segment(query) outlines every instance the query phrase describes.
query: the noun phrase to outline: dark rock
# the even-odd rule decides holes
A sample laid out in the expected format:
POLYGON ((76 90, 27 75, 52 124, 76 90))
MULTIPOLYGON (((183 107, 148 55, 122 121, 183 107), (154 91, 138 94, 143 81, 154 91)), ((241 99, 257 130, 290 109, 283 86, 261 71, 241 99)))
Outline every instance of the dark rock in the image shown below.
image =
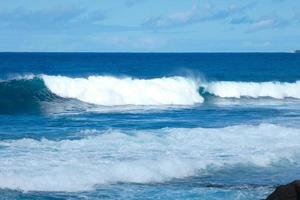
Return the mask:
POLYGON ((300 200, 300 180, 297 180, 293 182, 286 185, 282 185, 277 187, 275 191, 270 195, 268 196, 266 200, 300 200))
POLYGON ((295 50, 295 53, 300 53, 300 50, 295 50))

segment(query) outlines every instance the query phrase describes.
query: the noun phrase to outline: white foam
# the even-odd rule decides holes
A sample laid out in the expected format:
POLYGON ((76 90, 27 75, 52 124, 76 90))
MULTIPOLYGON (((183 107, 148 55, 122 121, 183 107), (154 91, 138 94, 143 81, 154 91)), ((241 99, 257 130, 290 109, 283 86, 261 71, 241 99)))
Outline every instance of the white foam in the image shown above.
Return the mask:
POLYGON ((205 90, 210 93, 217 96, 225 98, 233 98, 250 97, 254 98, 265 97, 269 97, 279 99, 283 99, 288 97, 300 99, 300 81, 292 83, 282 82, 244 82, 222 81, 212 82, 204 85, 205 90))
POLYGON ((203 99, 198 92, 198 84, 192 79, 181 77, 167 77, 151 79, 144 79, 122 78, 107 76, 91 76, 87 78, 71 78, 63 76, 55 76, 41 75, 42 78, 49 89, 55 94, 65 98, 73 98, 78 99, 84 102, 106 106, 123 105, 191 105, 203 102, 203 99))
POLYGON ((98 184, 107 184, 120 182, 133 183, 139 183, 162 182, 177 178, 200 175, 212 166, 218 167, 233 166, 237 164, 254 165, 262 167, 271 166, 282 160, 296 161, 300 150, 300 140, 294 139, 299 137, 300 129, 283 127, 267 124, 256 126, 243 125, 221 128, 181 128, 163 129, 152 131, 138 131, 127 133, 111 130, 101 134, 96 130, 84 131, 85 138, 77 140, 69 140, 53 141, 44 139, 40 141, 31 139, 10 140, 0 141, 0 188, 17 189, 27 191, 76 191, 91 190, 98 184))

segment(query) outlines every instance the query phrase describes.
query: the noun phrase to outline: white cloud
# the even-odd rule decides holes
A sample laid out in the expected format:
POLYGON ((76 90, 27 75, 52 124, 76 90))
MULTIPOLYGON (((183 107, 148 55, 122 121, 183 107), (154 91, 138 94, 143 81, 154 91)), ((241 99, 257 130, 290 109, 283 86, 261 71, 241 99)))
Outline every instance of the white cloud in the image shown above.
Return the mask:
POLYGON ((183 11, 172 13, 166 16, 154 17, 148 19, 142 24, 145 26, 153 28, 166 28, 171 27, 182 26, 209 20, 222 20, 227 18, 232 15, 236 14, 236 13, 249 7, 251 5, 247 5, 243 7, 239 7, 233 4, 229 5, 227 8, 223 9, 218 9, 217 7, 213 6, 210 4, 200 7, 197 4, 193 5, 191 9, 183 11))
POLYGON ((144 21, 143 26, 154 28, 167 28, 181 26, 212 20, 224 20, 241 12, 247 9, 252 7, 256 3, 250 3, 242 6, 238 6, 235 4, 231 4, 222 8, 218 8, 217 6, 213 6, 212 4, 208 4, 201 6, 194 4, 190 9, 182 11, 175 12, 165 16, 153 17, 149 18, 144 21))
POLYGON ((46 9, 35 9, 35 10, 22 7, 19 7, 15 9, 6 11, 0 11, 0 25, 7 27, 5 28, 20 29, 42 29, 64 28, 71 27, 76 25, 79 26, 96 23, 105 19, 104 12, 100 10, 96 10, 92 11, 78 7, 70 6, 56 6, 54 7, 50 7, 46 9))
POLYGON ((269 17, 267 18, 263 18, 258 20, 251 23, 248 29, 248 32, 253 32, 260 31, 262 30, 275 28, 282 27, 288 24, 288 22, 281 18, 277 17, 269 17))

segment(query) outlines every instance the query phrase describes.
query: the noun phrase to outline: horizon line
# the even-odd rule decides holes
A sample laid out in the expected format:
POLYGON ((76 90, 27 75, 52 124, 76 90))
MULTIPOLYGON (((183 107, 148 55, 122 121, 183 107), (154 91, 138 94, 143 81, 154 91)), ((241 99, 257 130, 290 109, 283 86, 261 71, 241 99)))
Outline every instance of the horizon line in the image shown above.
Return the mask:
POLYGON ((187 53, 185 54, 200 53, 198 54, 205 53, 296 53, 297 50, 293 50, 295 51, 231 51, 233 52, 229 51, 0 51, 0 53, 110 53, 123 54, 121 53, 128 54, 166 54, 170 53, 177 54, 182 54, 187 53))

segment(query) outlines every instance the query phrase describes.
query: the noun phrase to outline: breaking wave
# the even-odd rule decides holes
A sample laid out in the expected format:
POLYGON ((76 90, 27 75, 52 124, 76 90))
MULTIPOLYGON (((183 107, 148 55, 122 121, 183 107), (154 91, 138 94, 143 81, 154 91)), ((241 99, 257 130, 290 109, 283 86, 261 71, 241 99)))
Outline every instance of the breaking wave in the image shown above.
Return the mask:
POLYGON ((300 99, 300 80, 293 83, 281 82, 244 82, 222 81, 212 82, 204 86, 205 91, 216 96, 224 98, 234 98, 249 97, 254 98, 265 97, 269 97, 277 99, 292 98, 300 99))
POLYGON ((100 105, 108 106, 123 105, 191 105, 204 102, 198 91, 198 84, 192 79, 181 77, 167 77, 151 79, 146 79, 120 78, 109 76, 91 76, 87 78, 72 78, 61 76, 51 76, 43 75, 42 78, 52 93, 65 98, 73 98, 78 99, 84 102, 100 105))
POLYGON ((199 81, 192 78, 179 76, 148 79, 140 79, 128 77, 98 76, 92 76, 85 78, 74 78, 63 76, 37 75, 37 76, 32 75, 1 81, 0 82, 0 113, 7 113, 25 111, 38 111, 44 103, 55 102, 66 102, 72 100, 78 101, 75 107, 82 103, 104 106, 122 106, 126 105, 137 106, 166 106, 170 105, 179 106, 188 106, 202 103, 206 100, 210 100, 206 96, 211 96, 223 98, 259 98, 267 97, 277 99, 293 98, 300 99, 300 80, 293 83, 281 82, 240 82, 226 81, 204 82, 199 81))

